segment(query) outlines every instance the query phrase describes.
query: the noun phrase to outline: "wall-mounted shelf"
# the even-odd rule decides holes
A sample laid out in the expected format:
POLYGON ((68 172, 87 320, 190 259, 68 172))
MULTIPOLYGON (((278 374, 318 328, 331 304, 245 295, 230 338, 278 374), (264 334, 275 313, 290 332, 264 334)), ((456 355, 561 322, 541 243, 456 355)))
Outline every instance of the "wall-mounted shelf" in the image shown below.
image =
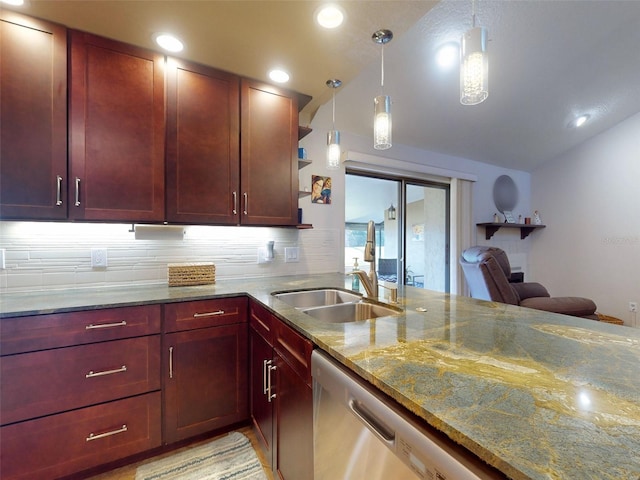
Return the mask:
POLYGON ((309 191, 299 191, 298 194, 299 198, 305 197, 306 196, 311 195, 311 192, 309 191))
POLYGON ((313 225, 311 224, 299 224, 295 226, 297 227, 295 228, 300 229, 313 229, 313 225))
POLYGON ((298 140, 300 140, 312 132, 312 129, 308 127, 302 126, 298 126, 298 140))
POLYGON ((310 160, 298 158, 298 169, 301 169, 311 164, 312 162, 312 160, 310 160))
POLYGON ((543 228, 547 225, 530 224, 502 223, 486 222, 488 223, 479 223, 475 225, 485 228, 485 237, 487 241, 501 228, 520 228, 521 239, 525 239, 530 233, 536 229, 543 228))

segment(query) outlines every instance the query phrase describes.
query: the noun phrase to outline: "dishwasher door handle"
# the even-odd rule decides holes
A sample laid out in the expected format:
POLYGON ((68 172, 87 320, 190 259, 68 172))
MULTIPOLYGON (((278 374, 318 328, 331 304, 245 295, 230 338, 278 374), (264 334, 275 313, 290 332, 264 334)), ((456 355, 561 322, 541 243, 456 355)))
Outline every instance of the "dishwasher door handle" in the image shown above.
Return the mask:
POLYGON ((360 402, 354 398, 351 398, 348 403, 350 410, 365 424, 370 427, 371 431, 383 441, 391 446, 395 444, 395 432, 387 426, 372 413, 360 402))

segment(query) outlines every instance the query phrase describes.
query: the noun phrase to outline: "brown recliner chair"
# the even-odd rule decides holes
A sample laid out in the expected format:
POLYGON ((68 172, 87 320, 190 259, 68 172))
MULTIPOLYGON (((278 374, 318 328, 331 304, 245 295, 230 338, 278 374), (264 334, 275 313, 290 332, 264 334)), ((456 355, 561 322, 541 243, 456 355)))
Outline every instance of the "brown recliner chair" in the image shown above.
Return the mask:
POLYGON ((460 261, 471 295, 474 298, 498 302, 552 312, 598 320, 595 303, 590 299, 579 297, 551 297, 545 287, 536 282, 510 283, 508 279, 511 275, 510 263, 505 252, 500 248, 485 246, 475 246, 463 251, 460 261))

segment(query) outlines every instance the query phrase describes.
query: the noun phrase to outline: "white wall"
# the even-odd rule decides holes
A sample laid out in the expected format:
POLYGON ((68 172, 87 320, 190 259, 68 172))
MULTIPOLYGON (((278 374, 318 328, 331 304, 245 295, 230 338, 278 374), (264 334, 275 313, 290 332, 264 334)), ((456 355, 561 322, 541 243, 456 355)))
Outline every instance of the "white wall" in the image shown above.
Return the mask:
POLYGON ((626 324, 632 324, 635 318, 628 310, 628 301, 640 301, 640 113, 609 130, 537 169, 532 175, 532 203, 540 211, 543 222, 548 228, 533 234, 530 261, 533 275, 555 295, 574 295, 592 298, 598 306, 598 311, 623 319, 626 324))

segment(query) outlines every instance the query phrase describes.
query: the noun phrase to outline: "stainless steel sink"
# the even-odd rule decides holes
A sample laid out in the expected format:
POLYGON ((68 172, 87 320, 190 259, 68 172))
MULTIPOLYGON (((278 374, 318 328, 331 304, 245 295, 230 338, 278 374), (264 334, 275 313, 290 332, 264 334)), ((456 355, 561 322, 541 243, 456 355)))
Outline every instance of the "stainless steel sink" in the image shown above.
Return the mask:
POLYGON ((331 305, 351 303, 357 302, 361 300, 362 296, 358 294, 336 289, 318 289, 316 290, 309 290, 288 292, 274 293, 273 296, 286 303, 297 308, 307 308, 331 305))
POLYGON ((305 309, 303 312, 323 322, 332 323, 345 323, 370 319, 386 316, 396 315, 402 312, 399 308, 398 310, 376 304, 363 302, 356 303, 341 304, 305 309))

